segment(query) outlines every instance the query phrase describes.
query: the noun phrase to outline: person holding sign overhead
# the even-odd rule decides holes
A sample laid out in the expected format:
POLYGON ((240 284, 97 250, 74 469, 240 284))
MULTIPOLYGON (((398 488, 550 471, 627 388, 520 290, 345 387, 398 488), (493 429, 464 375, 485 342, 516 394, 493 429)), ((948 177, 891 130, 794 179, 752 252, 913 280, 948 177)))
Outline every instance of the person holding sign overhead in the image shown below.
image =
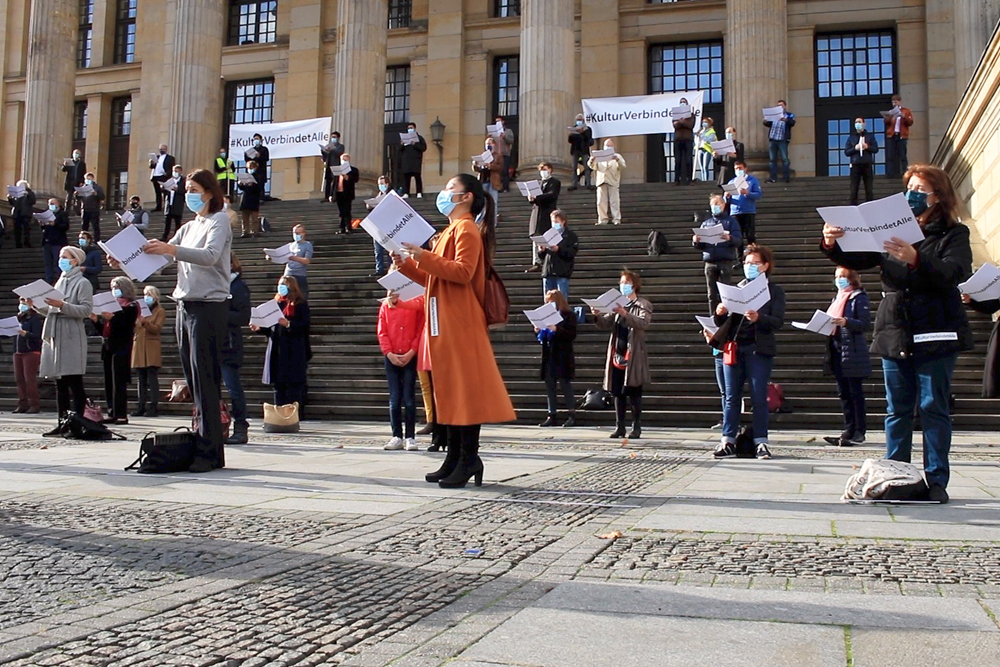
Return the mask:
POLYGON ((47 437, 59 436, 62 420, 70 410, 79 415, 83 414, 87 399, 83 384, 83 378, 87 369, 87 339, 83 322, 88 321, 93 309, 93 288, 82 272, 81 266, 85 259, 85 253, 78 247, 66 246, 59 253, 59 267, 62 273, 54 287, 65 297, 61 300, 47 297, 42 304, 29 300, 28 305, 45 317, 42 332, 42 348, 39 372, 42 377, 56 380, 57 410, 60 424, 43 435, 47 437), (73 395, 72 406, 69 399, 70 391, 73 395))
MULTIPOLYGON (((542 194, 527 199, 533 204, 529 224, 529 236, 542 235, 551 228, 551 213, 558 208, 558 199, 562 183, 552 175, 552 165, 544 162, 538 165, 541 190, 542 194)), ((532 241, 531 246, 532 265, 524 272, 541 272, 541 259, 536 244, 532 241)))
POLYGON ((598 160, 592 156, 588 161, 588 165, 597 172, 596 182, 597 194, 598 225, 606 224, 610 221, 617 225, 621 223, 620 200, 620 191, 621 173, 627 167, 624 158, 614 150, 615 146, 613 139, 604 140, 603 149, 612 151, 611 158, 598 160))
POLYGON ((824 223, 821 249, 835 264, 859 271, 880 268, 884 296, 877 312, 871 352, 882 357, 887 403, 885 426, 887 458, 909 462, 911 457, 915 406, 920 408, 924 453, 924 466, 930 501, 948 502, 949 462, 952 428, 949 401, 951 382, 959 352, 973 350, 974 342, 958 286, 972 275, 972 253, 969 228, 959 222, 960 201, 947 173, 934 165, 911 165, 904 176, 907 200, 925 238, 913 245, 895 237, 884 243, 883 252, 844 252, 837 241, 844 236, 844 229, 824 223))
POLYGON ((723 349, 726 397, 721 441, 714 453, 715 458, 727 458, 736 456, 736 440, 740 422, 742 388, 749 379, 753 416, 752 427, 757 459, 771 459, 768 443, 769 409, 767 403, 768 386, 777 350, 775 333, 784 325, 786 300, 784 290, 770 280, 774 267, 774 252, 766 246, 751 244, 746 249, 743 265, 745 280, 739 284, 741 288, 765 275, 771 298, 756 310, 749 310, 744 313, 731 313, 722 302, 715 310, 715 322, 719 327, 712 339, 712 346, 723 349))
POLYGON ((850 179, 851 197, 850 204, 854 206, 858 205, 859 186, 861 181, 864 181, 866 201, 871 201, 874 197, 873 193, 875 156, 879 151, 876 135, 867 132, 864 118, 859 117, 854 120, 854 129, 846 141, 844 153, 850 160, 850 179))
POLYGON ((596 308, 592 308, 597 328, 603 330, 611 330, 607 353, 603 388, 615 397, 616 427, 610 438, 625 438, 625 403, 627 398, 631 403, 633 423, 627 438, 638 439, 641 435, 641 412, 643 387, 651 382, 648 357, 646 349, 646 330, 651 322, 653 309, 651 303, 639 296, 642 286, 641 275, 623 268, 619 281, 619 290, 628 302, 627 306, 616 305, 611 312, 606 313, 596 308))
POLYGON ((451 179, 436 198, 437 211, 449 218, 449 225, 437 238, 431 251, 409 243, 403 244, 409 259, 394 254, 394 262, 403 274, 426 287, 426 332, 430 364, 433 370, 436 424, 445 430, 443 436, 449 450, 440 469, 424 477, 429 482, 436 482, 444 488, 464 487, 471 478, 480 486, 485 468, 479 456, 479 437, 482 424, 512 421, 516 416, 495 359, 489 338, 485 313, 487 268, 491 266, 496 245, 493 200, 487 195, 478 179, 470 174, 459 174, 451 179))
POLYGON ((106 422, 117 424, 127 424, 128 385, 131 380, 130 364, 137 320, 139 315, 139 306, 135 302, 135 289, 131 278, 118 276, 111 280, 111 290, 119 308, 114 312, 101 312, 102 321, 101 328, 103 341, 101 355, 104 372, 105 397, 109 412, 106 422))
POLYGON ((308 362, 312 355, 309 341, 310 321, 310 309, 307 301, 294 277, 285 275, 279 279, 275 299, 282 313, 278 323, 268 328, 261 328, 251 323, 251 329, 264 335, 269 339, 264 367, 263 383, 273 385, 275 405, 287 405, 298 402, 299 420, 305 420, 306 387, 308 362))
POLYGON ((380 306, 377 325, 377 337, 383 356, 389 391, 389 406, 392 437, 384 447, 385 450, 396 450, 419 451, 415 439, 415 426, 416 414, 415 391, 419 349, 424 320, 423 310, 399 308, 399 295, 389 290, 380 306))
POLYGON ((547 418, 538 426, 547 427, 556 426, 558 413, 557 382, 562 390, 565 410, 568 414, 567 421, 561 426, 568 428, 575 426, 575 400, 572 385, 575 374, 575 359, 573 345, 577 331, 577 316, 570 307, 564 294, 559 289, 552 289, 545 294, 545 303, 554 303, 563 320, 542 330, 535 326, 535 334, 542 346, 541 367, 541 378, 545 383, 547 394, 547 418))
MULTIPOLYGON (((144 247, 144 253, 171 257, 177 263, 177 282, 172 296, 177 302, 175 333, 184 375, 192 395, 196 414, 197 440, 190 472, 203 473, 225 466, 220 400, 220 345, 226 330, 227 304, 230 294, 230 257, 232 231, 223 208, 223 192, 213 173, 204 169, 198 169, 187 176, 185 204, 197 217, 182 226, 168 243, 152 239, 144 247)), ((118 263, 108 258, 113 267, 118 263)))
POLYGON ((355 187, 360 178, 359 169, 350 165, 350 156, 347 152, 341 156, 341 168, 345 171, 334 178, 334 197, 337 205, 340 218, 340 226, 337 234, 349 234, 352 230, 351 224, 353 202, 355 198, 355 187))
POLYGON ((864 443, 866 431, 866 414, 864 390, 862 381, 871 375, 871 361, 865 335, 871 324, 870 300, 856 271, 843 267, 837 267, 834 281, 837 293, 827 312, 836 328, 827 341, 824 370, 835 377, 844 419, 844 427, 840 436, 831 436, 823 438, 831 445, 847 447, 864 443))
MULTIPOLYGON (((686 118, 676 118, 672 119, 673 132, 674 136, 675 185, 691 184, 693 176, 693 165, 692 161, 693 155, 694 127, 696 119, 690 109, 686 118)), ((680 98, 680 106, 690 106, 687 98, 680 98)))

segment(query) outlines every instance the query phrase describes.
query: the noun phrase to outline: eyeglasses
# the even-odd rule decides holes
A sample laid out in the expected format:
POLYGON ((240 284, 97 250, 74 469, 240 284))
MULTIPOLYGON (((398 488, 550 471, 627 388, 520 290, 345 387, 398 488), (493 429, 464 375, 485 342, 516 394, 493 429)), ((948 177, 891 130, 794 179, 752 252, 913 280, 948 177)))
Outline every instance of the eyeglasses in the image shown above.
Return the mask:
POLYGON ((763 265, 763 262, 744 261, 744 266, 757 266, 759 267, 763 265))

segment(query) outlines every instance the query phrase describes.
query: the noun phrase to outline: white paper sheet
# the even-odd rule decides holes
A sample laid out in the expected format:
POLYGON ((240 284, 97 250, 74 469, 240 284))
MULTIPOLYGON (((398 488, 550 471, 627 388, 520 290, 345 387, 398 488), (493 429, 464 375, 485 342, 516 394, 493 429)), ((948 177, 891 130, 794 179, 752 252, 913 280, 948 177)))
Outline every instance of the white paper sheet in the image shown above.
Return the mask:
POLYGON ((543 329, 549 326, 554 326, 563 321, 563 318, 554 302, 549 302, 535 309, 522 311, 532 324, 539 329, 543 329))
POLYGON ((140 315, 145 318, 151 316, 151 310, 146 303, 144 299, 140 298, 137 302, 139 306, 140 310, 140 315))
POLYGON ((264 254, 275 264, 287 264, 293 253, 291 247, 291 243, 289 243, 274 249, 266 248, 263 249, 264 254))
POLYGON ((397 294, 401 301, 409 301, 423 295, 426 292, 424 287, 407 277, 398 271, 393 271, 378 279, 377 282, 384 288, 397 294))
POLYGON ((695 316, 697 321, 704 331, 706 330, 713 335, 717 332, 719 327, 715 323, 713 317, 707 316, 695 316))
POLYGON ((868 202, 856 207, 844 206, 818 208, 817 211, 827 224, 844 229, 845 235, 838 240, 839 247, 846 252, 884 252, 883 244, 894 236, 908 243, 915 243, 923 240, 924 236, 903 194, 898 193, 885 198, 868 202))
POLYGON ((551 228, 542 235, 532 236, 529 238, 536 244, 544 246, 557 246, 562 241, 563 237, 562 232, 553 228, 551 228))
POLYGON ((614 157, 615 153, 614 147, 609 149, 591 150, 590 154, 593 159, 598 162, 609 161, 614 157))
POLYGON ((882 117, 887 121, 894 119, 902 113, 898 107, 894 107, 888 111, 883 111, 879 112, 882 117))
POLYGON ((98 246, 107 254, 119 262, 123 271, 135 281, 142 282, 148 279, 151 275, 165 266, 169 261, 165 256, 148 254, 141 249, 149 242, 135 226, 129 225, 119 232, 107 242, 98 242, 98 246))
POLYGON ((420 247, 435 234, 434 228, 397 194, 393 192, 379 203, 361 223, 361 227, 389 252, 398 254, 403 251, 402 244, 406 242, 420 247))
POLYGON ((320 148, 321 152, 330 152, 335 148, 335 144, 331 140, 324 144, 318 144, 320 148))
POLYGON ((725 155, 736 152, 735 146, 733 140, 729 139, 722 139, 722 140, 711 142, 709 144, 715 153, 725 155))
POLYGON ((0 336, 19 336, 22 329, 21 324, 16 316, 0 319, 0 336))
POLYGON ((958 288, 962 293, 967 294, 975 301, 984 301, 1000 299, 1000 270, 994 264, 986 263, 966 282, 959 284, 958 288))
POLYGON ((718 224, 708 227, 692 228, 692 232, 699 237, 699 242, 712 245, 716 245, 724 242, 723 234, 727 233, 723 225, 718 224))
POLYGON ((99 293, 93 295, 93 304, 92 313, 99 316, 104 312, 108 312, 112 313, 121 311, 122 309, 111 291, 99 293))
POLYGON ((258 151, 253 148, 251 148, 244 152, 245 157, 251 160, 255 160, 260 155, 258 151))
POLYGON ((163 191, 170 192, 175 191, 178 185, 178 178, 171 177, 165 181, 160 184, 160 186, 163 191))
POLYGON ((739 176, 731 183, 724 184, 722 187, 725 192, 731 195, 738 194, 739 190, 745 187, 748 187, 748 182, 745 176, 739 176))
POLYGON ((486 127, 487 134, 495 138, 499 138, 502 133, 502 128, 500 124, 489 125, 489 123, 486 127))
POLYGON ((785 110, 780 106, 773 107, 762 108, 763 117, 765 121, 779 121, 785 113, 785 110))
POLYGON ((89 185, 82 185, 84 186, 75 187, 74 190, 77 196, 82 198, 91 196, 95 194, 95 191, 93 187, 89 185))
POLYGON ((43 211, 38 213, 34 213, 33 217, 41 223, 52 223, 55 219, 55 214, 51 210, 47 209, 43 211))
POLYGON ((328 168, 331 175, 335 177, 348 174, 350 173, 350 166, 342 164, 340 165, 332 165, 328 168))
POLYGON ((670 109, 669 113, 671 120, 682 120, 691 117, 692 113, 690 105, 679 105, 670 109))
POLYGON ((744 314, 752 310, 757 311, 770 300, 769 284, 766 276, 762 275, 754 280, 747 283, 743 287, 728 285, 718 281, 717 284, 722 304, 731 313, 744 314))
POLYGON ((542 194, 541 183, 537 179, 535 180, 520 182, 520 181, 516 183, 521 194, 527 198, 530 197, 536 197, 542 194))
POLYGON ((62 162, 63 166, 73 166, 74 162, 71 158, 64 158, 62 162))
POLYGON ((123 227, 128 225, 132 223, 134 219, 134 215, 129 211, 124 211, 120 214, 116 213, 116 217, 118 221, 118 226, 123 227))
POLYGON ((150 161, 154 161, 154 162, 158 161, 159 155, 157 152, 149 152, 148 155, 150 161))
POLYGON ((380 193, 380 194, 370 199, 364 200, 365 205, 369 211, 375 208, 389 193, 380 193))
POLYGON ((7 188, 8 196, 16 199, 25 196, 26 192, 26 188, 24 186, 8 185, 7 188))
POLYGON ((401 145, 413 145, 419 143, 419 136, 415 133, 403 132, 405 133, 399 133, 401 145))
POLYGON ((283 316, 281 309, 277 301, 273 300, 269 300, 251 309, 251 315, 250 324, 263 328, 268 328, 277 324, 283 316))
POLYGON ((256 179, 252 174, 248 173, 241 173, 237 175, 237 180, 240 185, 251 186, 256 184, 256 179))
POLYGON ((487 165, 492 163, 494 159, 492 151, 488 150, 484 150, 482 154, 476 156, 472 156, 472 160, 475 164, 480 165, 487 165))
POLYGON ((610 289, 596 299, 590 300, 586 299, 582 299, 583 302, 592 308, 597 310, 601 313, 606 313, 610 312, 617 306, 627 307, 628 303, 628 299, 618 289, 610 289))
POLYGON ((60 301, 65 300, 65 296, 61 292, 50 285, 41 278, 30 283, 14 289, 14 293, 21 297, 32 301, 37 306, 44 305, 44 299, 49 298, 60 301))
POLYGON ((825 336, 832 336, 837 327, 832 322, 833 318, 824 311, 816 310, 808 323, 792 322, 792 326, 798 329, 809 331, 825 336))

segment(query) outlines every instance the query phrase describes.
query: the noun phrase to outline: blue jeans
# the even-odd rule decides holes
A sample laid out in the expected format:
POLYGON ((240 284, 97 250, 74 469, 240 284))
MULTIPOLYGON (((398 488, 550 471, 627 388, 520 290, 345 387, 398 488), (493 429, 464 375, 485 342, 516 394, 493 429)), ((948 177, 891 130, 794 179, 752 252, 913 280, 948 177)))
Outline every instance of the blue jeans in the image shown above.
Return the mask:
POLYGON ((373 239, 373 249, 375 261, 375 273, 381 276, 385 274, 387 270, 386 263, 387 255, 383 247, 378 242, 373 239))
POLYGON ((754 345, 741 345, 737 348, 737 363, 732 366, 724 365, 725 387, 726 392, 723 425, 723 439, 729 442, 735 443, 740 423, 741 402, 743 385, 749 379, 751 400, 753 408, 753 432, 755 445, 768 441, 769 410, 767 404, 767 388, 773 366, 773 357, 759 355, 755 354, 754 345))
POLYGON ((779 158, 783 164, 783 177, 786 182, 790 180, 789 141, 781 141, 769 140, 769 173, 770 179, 777 180, 777 162, 779 158))
POLYGON ((240 426, 244 430, 248 429, 247 409, 247 405, 244 391, 242 386, 239 367, 226 364, 221 364, 221 372, 223 381, 227 388, 230 395, 232 407, 232 418, 235 426, 240 426))
POLYGON ((885 423, 887 459, 910 462, 912 449, 914 408, 919 404, 921 418, 925 475, 929 485, 937 484, 946 487, 949 480, 948 456, 951 444, 952 428, 949 400, 951 381, 956 364, 957 354, 926 360, 892 360, 883 358, 882 362, 886 388, 887 412, 885 423))
POLYGON ((51 284, 59 277, 58 266, 58 260, 61 249, 59 245, 45 245, 43 248, 43 253, 45 269, 45 280, 51 284))
POLYGON ((714 365, 717 384, 720 391, 722 414, 725 415, 726 401, 726 384, 725 367, 722 355, 720 354, 714 356, 714 365))
POLYGON ((483 184, 484 190, 493 200, 494 202, 495 213, 499 214, 499 191, 492 187, 491 183, 487 182, 483 184))
POLYGON ((543 297, 548 291, 557 289, 562 292, 563 295, 568 301, 569 297, 569 278, 557 277, 545 277, 543 280, 543 297))
POLYGON ((416 413, 415 394, 416 370, 417 364, 415 356, 406 366, 399 367, 391 363, 387 357, 384 361, 389 390, 390 423, 394 437, 404 437, 403 424, 403 409, 405 409, 405 438, 415 438, 415 423, 416 413))

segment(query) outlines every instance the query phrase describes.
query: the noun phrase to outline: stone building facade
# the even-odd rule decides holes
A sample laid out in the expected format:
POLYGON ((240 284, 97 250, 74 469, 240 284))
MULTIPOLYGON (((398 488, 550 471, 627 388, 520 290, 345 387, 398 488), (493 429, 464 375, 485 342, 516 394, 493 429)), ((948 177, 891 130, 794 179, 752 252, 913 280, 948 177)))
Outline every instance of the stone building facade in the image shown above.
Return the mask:
MULTIPOLYGON (((109 192, 112 206, 133 192, 151 198, 146 155, 164 142, 185 168, 209 166, 231 123, 292 120, 329 115, 366 181, 393 168, 399 130, 412 120, 429 143, 423 170, 427 189, 438 187, 448 175, 469 168, 469 156, 481 151, 485 125, 499 113, 516 132, 519 164, 531 166, 543 158, 564 169, 569 159, 565 128, 580 109, 580 98, 698 89, 706 91, 706 112, 720 127, 733 124, 752 158, 764 157, 767 141, 759 110, 783 97, 797 117, 791 151, 792 169, 800 176, 846 174, 841 148, 852 119, 860 114, 878 123, 892 93, 900 92, 917 119, 910 140, 910 161, 928 160, 939 145, 988 41, 999 3, 993 0, 397 0, 0 0, 5 26, 0 33, 0 132, 0 176, 6 183, 25 176, 39 190, 61 191, 60 159, 78 146, 109 192), (445 126, 439 152, 432 142, 430 126, 437 120, 445 126)), ((621 138, 616 144, 630 166, 625 178, 632 182, 670 179, 673 162, 661 136, 621 138)), ((294 199, 319 196, 323 167, 317 157, 274 161, 270 185, 273 196, 294 199)))

